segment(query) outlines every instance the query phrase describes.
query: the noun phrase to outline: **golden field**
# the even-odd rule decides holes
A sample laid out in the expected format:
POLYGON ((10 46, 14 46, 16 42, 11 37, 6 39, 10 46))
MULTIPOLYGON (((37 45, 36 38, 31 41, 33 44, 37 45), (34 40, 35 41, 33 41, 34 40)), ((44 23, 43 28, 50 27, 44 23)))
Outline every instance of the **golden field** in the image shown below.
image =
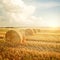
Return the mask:
MULTIPOLYGON (((54 30, 48 29, 43 28, 45 29, 40 28, 42 29, 38 30, 40 29, 36 29, 37 31, 38 32, 33 35, 29 35, 25 36, 25 44, 23 41, 22 44, 17 44, 16 46, 16 43, 14 44, 10 42, 9 44, 8 41, 5 40, 5 35, 7 31, 13 29, 13 30, 18 29, 20 31, 21 31, 19 27, 19 29, 17 28, 0 28, 0 60, 60 60, 60 29, 52 29, 54 30)), ((24 32, 24 29, 23 30, 24 32)))

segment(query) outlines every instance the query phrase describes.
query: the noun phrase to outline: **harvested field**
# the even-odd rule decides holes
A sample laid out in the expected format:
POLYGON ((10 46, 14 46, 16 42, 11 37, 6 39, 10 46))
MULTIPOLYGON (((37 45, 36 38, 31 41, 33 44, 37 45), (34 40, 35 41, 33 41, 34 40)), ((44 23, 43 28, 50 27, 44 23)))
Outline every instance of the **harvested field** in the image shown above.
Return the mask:
POLYGON ((3 48, 5 47, 0 47, 0 60, 60 60, 60 54, 55 52, 40 52, 31 50, 23 49, 25 48, 20 49, 22 48, 17 48, 7 47, 3 48))
MULTIPOLYGON (((1 29, 1 30, 0 34, 1 32, 0 37, 2 35, 3 38, 0 38, 0 60, 60 60, 60 34, 58 34, 54 32, 53 33, 49 32, 47 33, 46 31, 45 33, 43 32, 44 33, 40 32, 38 34, 38 32, 34 35, 26 35, 25 39, 26 37, 26 42, 22 44, 20 43, 21 41, 21 35, 20 37, 19 33, 16 33, 19 31, 15 31, 15 27, 14 30, 11 30, 11 29, 8 31, 7 32, 1 29), (8 42, 10 41, 10 45, 8 42), (10 40, 8 40, 9 38, 10 40)), ((5 29, 7 30, 6 27, 5 29)))

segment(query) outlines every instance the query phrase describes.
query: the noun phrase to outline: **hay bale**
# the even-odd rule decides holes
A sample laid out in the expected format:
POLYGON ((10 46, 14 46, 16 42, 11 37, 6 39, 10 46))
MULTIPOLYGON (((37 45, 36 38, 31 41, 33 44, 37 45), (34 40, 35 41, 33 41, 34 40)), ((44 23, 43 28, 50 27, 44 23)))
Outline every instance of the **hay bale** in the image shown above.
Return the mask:
POLYGON ((23 39, 23 37, 21 33, 14 30, 10 30, 5 34, 5 38, 6 42, 10 43, 11 44, 16 45, 21 43, 23 39))
POLYGON ((33 28, 34 33, 37 33, 37 28, 35 28, 34 30, 33 28))
POLYGON ((27 36, 32 35, 36 34, 35 33, 33 29, 26 29, 25 32, 26 37, 27 36))
POLYGON ((42 30, 38 29, 36 30, 39 32, 42 30))

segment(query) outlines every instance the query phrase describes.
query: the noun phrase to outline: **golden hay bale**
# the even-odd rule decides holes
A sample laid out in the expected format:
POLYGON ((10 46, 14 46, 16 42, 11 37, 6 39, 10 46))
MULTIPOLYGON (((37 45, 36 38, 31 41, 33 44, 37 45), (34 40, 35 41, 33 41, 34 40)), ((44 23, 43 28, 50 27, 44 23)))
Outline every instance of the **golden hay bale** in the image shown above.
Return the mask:
POLYGON ((6 33, 5 37, 6 41, 7 42, 11 44, 16 45, 21 43, 23 39, 23 37, 21 33, 14 30, 10 30, 6 33))
POLYGON ((33 29, 35 33, 39 33, 41 30, 37 28, 33 29))
POLYGON ((36 30, 39 32, 42 30, 38 29, 36 30))
POLYGON ((25 32, 26 37, 27 36, 32 35, 36 34, 35 33, 33 29, 26 29, 25 32))
POLYGON ((32 30, 35 31, 33 32, 37 33, 37 28, 36 28, 32 30))

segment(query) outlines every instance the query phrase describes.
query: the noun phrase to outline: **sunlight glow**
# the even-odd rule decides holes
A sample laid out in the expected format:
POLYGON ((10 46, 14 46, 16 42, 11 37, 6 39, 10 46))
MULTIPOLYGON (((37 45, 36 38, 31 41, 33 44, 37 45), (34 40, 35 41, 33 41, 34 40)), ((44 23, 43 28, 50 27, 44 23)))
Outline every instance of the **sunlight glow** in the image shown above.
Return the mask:
POLYGON ((48 24, 48 26, 53 28, 58 27, 58 25, 57 21, 50 21, 48 24))

